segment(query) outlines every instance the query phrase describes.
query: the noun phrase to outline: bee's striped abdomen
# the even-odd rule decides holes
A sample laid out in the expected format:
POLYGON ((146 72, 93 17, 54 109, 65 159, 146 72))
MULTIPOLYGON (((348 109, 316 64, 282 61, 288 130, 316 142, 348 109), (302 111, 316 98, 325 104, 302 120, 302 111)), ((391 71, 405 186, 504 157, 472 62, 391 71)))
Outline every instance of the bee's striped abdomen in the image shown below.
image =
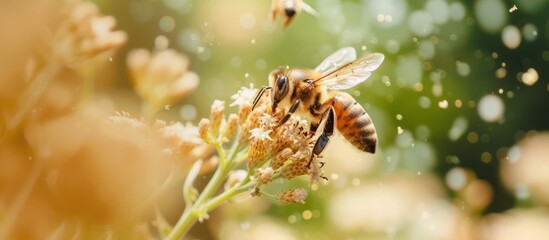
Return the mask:
POLYGON ((354 98, 347 93, 343 92, 338 92, 333 99, 333 104, 337 119, 337 127, 344 137, 357 148, 366 152, 375 153, 376 149, 377 137, 376 131, 371 119, 362 106, 355 101, 354 98))

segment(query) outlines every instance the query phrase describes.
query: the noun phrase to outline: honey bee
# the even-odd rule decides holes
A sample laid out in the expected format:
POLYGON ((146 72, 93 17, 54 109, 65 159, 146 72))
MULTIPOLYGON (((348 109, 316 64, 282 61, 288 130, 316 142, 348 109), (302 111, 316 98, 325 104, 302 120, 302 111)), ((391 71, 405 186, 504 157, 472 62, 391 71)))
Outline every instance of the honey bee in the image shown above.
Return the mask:
POLYGON ((282 15, 284 19, 285 17, 284 26, 285 28, 289 25, 298 14, 303 10, 313 15, 317 15, 316 11, 308 4, 301 0, 273 0, 272 2, 270 18, 271 16, 271 21, 274 21, 278 15, 282 15))
POLYGON ((288 121, 292 114, 298 114, 310 120, 310 133, 314 133, 317 138, 313 148, 309 167, 314 157, 319 155, 325 148, 336 127, 347 140, 358 149, 365 152, 376 153, 377 136, 373 121, 361 105, 348 93, 337 91, 350 88, 366 80, 382 63, 384 59, 384 55, 380 53, 370 53, 356 60, 356 49, 349 47, 339 49, 324 60, 314 69, 297 69, 281 68, 273 70, 269 75, 269 85, 261 88, 254 99, 253 106, 255 106, 265 91, 271 90, 272 113, 276 114, 276 109, 280 107, 284 115, 278 124, 281 125, 288 121))

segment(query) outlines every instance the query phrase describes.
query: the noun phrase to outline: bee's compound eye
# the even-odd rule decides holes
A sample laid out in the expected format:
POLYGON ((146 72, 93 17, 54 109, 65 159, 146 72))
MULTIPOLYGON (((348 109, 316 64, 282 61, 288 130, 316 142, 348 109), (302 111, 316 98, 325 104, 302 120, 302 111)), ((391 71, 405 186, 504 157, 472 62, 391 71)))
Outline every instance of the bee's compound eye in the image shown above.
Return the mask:
POLYGON ((296 14, 296 12, 294 8, 285 8, 284 10, 287 17, 291 18, 292 17, 296 14))
POLYGON ((276 83, 277 89, 282 90, 286 87, 288 80, 286 76, 282 75, 277 78, 277 82, 276 83))
POLYGON ((279 75, 277 78, 276 83, 276 88, 274 91, 274 101, 276 102, 280 102, 285 95, 287 94, 289 86, 288 79, 287 77, 283 75, 279 75))

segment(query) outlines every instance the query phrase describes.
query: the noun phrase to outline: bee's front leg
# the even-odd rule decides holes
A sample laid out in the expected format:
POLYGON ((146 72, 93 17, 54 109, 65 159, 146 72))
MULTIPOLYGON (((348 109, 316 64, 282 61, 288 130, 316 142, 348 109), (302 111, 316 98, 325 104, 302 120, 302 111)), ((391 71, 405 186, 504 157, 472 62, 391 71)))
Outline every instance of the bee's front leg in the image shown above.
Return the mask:
POLYGON ((323 127, 319 129, 322 133, 316 141, 314 146, 312 150, 312 154, 307 166, 309 169, 314 157, 320 155, 327 145, 329 141, 329 138, 333 135, 336 124, 336 116, 334 108, 331 105, 324 113, 322 118, 318 126, 321 126, 323 127), (323 126, 322 126, 322 122, 325 122, 323 126))
POLYGON ((288 112, 281 120, 277 126, 274 128, 281 126, 288 121, 291 116, 297 109, 298 108, 301 101, 298 99, 290 108, 288 112))
POLYGON ((253 110, 262 97, 266 90, 270 90, 273 89, 269 86, 264 86, 260 89, 259 89, 252 103, 252 110, 253 110))

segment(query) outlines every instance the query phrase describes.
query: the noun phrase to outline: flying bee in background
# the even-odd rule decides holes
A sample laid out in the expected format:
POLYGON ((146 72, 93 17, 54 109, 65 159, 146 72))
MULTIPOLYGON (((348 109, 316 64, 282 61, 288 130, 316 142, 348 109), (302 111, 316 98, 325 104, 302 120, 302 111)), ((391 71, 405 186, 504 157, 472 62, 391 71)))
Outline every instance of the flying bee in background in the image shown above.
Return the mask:
POLYGON ((303 10, 313 15, 317 15, 316 11, 308 4, 301 0, 273 0, 272 2, 270 18, 273 23, 277 16, 280 15, 285 19, 284 24, 284 28, 288 27, 288 26, 299 13, 303 10))
POLYGON ((269 86, 262 87, 258 92, 253 103, 254 108, 266 90, 271 90, 272 111, 274 115, 279 106, 282 110, 284 115, 278 125, 284 124, 294 113, 309 119, 311 131, 315 136, 319 135, 312 150, 312 155, 308 164, 309 168, 314 157, 322 153, 334 132, 336 127, 349 142, 361 151, 372 153, 376 152, 377 136, 376 131, 371 119, 362 106, 349 94, 345 92, 336 91, 350 88, 366 80, 382 63, 385 55, 378 53, 370 53, 356 60, 355 48, 346 47, 338 50, 330 55, 314 69, 295 69, 281 68, 273 70, 269 75, 269 86))

